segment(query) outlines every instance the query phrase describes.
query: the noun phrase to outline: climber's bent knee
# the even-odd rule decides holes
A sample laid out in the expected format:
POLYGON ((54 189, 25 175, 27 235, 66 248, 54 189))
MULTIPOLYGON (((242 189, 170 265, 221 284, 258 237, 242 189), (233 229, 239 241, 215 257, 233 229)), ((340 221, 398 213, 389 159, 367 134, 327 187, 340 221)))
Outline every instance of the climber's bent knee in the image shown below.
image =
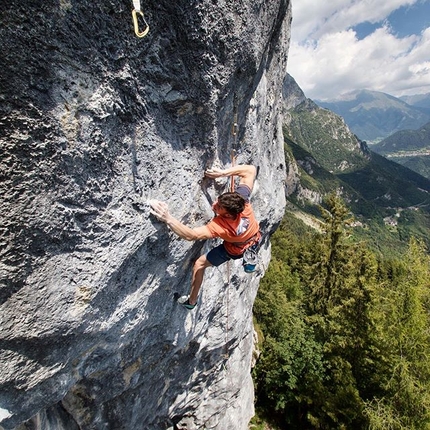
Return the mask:
POLYGON ((207 260, 206 255, 202 254, 194 263, 194 269, 206 268, 212 266, 212 263, 211 263, 207 260))

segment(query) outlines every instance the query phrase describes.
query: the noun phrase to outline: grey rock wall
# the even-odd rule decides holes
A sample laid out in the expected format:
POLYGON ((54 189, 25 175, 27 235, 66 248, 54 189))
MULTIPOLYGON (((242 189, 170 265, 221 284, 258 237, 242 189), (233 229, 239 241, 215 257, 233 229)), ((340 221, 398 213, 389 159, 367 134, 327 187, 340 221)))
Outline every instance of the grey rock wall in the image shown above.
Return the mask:
POLYGON ((198 306, 190 313, 176 305, 175 295, 188 293, 192 261, 216 243, 184 242, 149 215, 147 202, 150 197, 168 201, 173 214, 192 227, 202 225, 212 217, 211 202, 226 184, 203 179, 204 169, 215 164, 228 166, 234 149, 240 163, 253 163, 260 169, 253 204, 264 233, 270 234, 281 219, 285 203, 285 166, 282 131, 282 88, 286 70, 291 14, 289 0, 223 1, 142 1, 151 33, 141 40, 132 33, 131 1, 46 0, 42 2, 11 0, 2 6, 0 34, 0 116, 1 161, 0 290, 0 426, 5 429, 73 430, 78 429, 196 429, 245 430, 253 412, 253 391, 250 369, 252 354, 252 304, 271 253, 266 235, 257 275, 244 274, 240 261, 207 271, 198 306), (235 113, 239 125, 236 139, 230 134, 235 113))
POLYGON ((283 94, 283 106, 285 110, 284 114, 285 116, 285 122, 289 123, 288 122, 288 111, 295 108, 302 103, 306 101, 306 97, 305 95, 294 79, 291 75, 287 74, 284 79, 282 92, 283 94))

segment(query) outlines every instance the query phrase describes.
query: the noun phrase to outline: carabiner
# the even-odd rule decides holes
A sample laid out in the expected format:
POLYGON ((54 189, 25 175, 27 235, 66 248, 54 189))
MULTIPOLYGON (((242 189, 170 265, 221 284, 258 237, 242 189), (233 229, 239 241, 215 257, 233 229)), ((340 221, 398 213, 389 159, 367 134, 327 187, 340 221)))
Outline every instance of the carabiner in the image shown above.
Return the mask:
POLYGON ((134 26, 134 30, 137 37, 141 38, 147 35, 149 31, 149 26, 144 17, 143 11, 134 9, 132 12, 133 22, 134 26), (145 29, 143 31, 139 31, 139 26, 137 14, 139 14, 142 18, 145 25, 145 29))

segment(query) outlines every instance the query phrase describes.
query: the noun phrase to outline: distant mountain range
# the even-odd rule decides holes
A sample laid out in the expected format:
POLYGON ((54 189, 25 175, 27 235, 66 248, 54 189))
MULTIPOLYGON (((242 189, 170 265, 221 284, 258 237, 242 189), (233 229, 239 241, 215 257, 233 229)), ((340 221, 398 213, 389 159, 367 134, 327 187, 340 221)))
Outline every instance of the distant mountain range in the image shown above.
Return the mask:
POLYGON ((430 150, 430 122, 429 122, 417 130, 405 130, 399 131, 388 137, 379 143, 372 146, 372 149, 381 154, 391 154, 395 152, 402 152, 400 151, 408 152, 419 151, 423 149, 427 149, 430 150))
POLYGON ((409 169, 387 159, 369 149, 366 143, 357 139, 340 117, 306 98, 298 86, 294 92, 291 86, 297 83, 289 76, 289 92, 284 94, 286 110, 284 134, 286 158, 297 165, 300 179, 294 190, 289 189, 289 196, 291 215, 297 216, 301 219, 308 217, 311 225, 313 217, 318 218, 318 207, 324 196, 331 192, 336 192, 341 194, 355 215, 357 222, 353 232, 355 236, 366 239, 376 248, 385 253, 394 253, 405 245, 411 236, 422 238, 430 246, 430 180, 409 169))
POLYGON ((412 106, 419 108, 423 108, 427 110, 430 110, 430 93, 425 94, 405 96, 398 97, 402 100, 412 106))
POLYGON ((388 137, 377 144, 372 146, 372 150, 405 166, 413 170, 430 179, 430 122, 416 130, 405 130, 399 131, 388 137))
POLYGON ((359 90, 330 101, 314 101, 321 107, 328 109, 344 118, 345 122, 354 134, 361 140, 363 140, 370 144, 376 143, 398 131, 408 129, 417 129, 430 121, 430 94, 411 96, 406 96, 399 98, 380 92, 365 90, 359 90))

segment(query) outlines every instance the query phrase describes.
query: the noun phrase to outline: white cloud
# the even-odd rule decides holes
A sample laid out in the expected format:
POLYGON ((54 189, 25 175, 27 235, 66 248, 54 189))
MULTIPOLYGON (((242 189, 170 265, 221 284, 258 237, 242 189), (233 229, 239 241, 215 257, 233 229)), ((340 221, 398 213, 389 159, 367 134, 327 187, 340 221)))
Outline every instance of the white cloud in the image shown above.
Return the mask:
POLYGON ((296 0, 298 7, 293 7, 293 24, 288 71, 296 80, 308 97, 315 99, 330 99, 347 92, 365 88, 397 95, 430 92, 430 27, 420 36, 413 35, 400 39, 390 32, 390 28, 386 25, 378 29, 360 41, 351 27, 365 21, 380 22, 400 6, 413 4, 417 0, 387 0, 383 3, 379 0, 332 0, 329 5, 322 2, 316 5, 310 0, 296 0), (315 18, 309 15, 310 10, 315 18))
POLYGON ((293 21, 292 38, 299 43, 309 39, 318 39, 327 33, 332 33, 342 31, 363 22, 367 21, 374 23, 382 21, 392 12, 402 6, 410 6, 419 0, 332 0, 329 2, 315 2, 315 0, 293 0, 292 6, 293 10, 293 21))

